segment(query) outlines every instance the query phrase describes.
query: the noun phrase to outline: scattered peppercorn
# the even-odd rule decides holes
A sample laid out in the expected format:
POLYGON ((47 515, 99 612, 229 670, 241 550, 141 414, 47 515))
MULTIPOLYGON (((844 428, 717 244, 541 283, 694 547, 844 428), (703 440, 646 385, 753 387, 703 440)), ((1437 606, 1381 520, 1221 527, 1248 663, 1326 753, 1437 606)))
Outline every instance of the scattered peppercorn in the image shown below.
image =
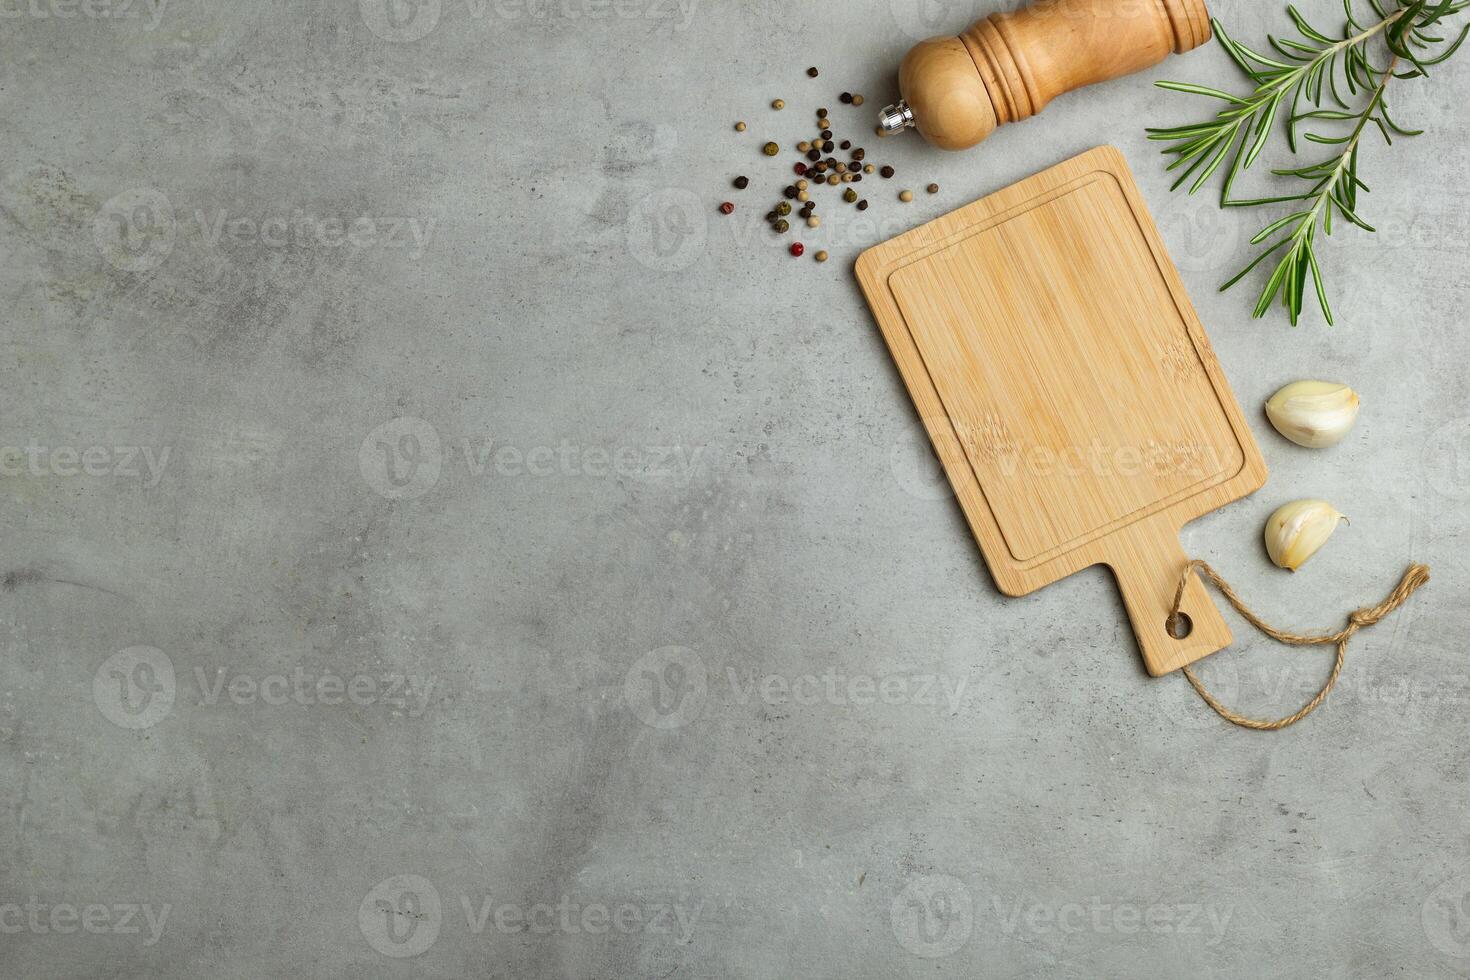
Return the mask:
POLYGON ((821 137, 824 141, 829 141, 832 139, 833 133, 830 129, 824 127, 820 133, 821 137))
POLYGON ((849 203, 854 203, 857 199, 857 193, 854 189, 848 188, 843 194, 843 199, 849 203))
POLYGON ((738 132, 742 132, 746 131, 747 127, 745 121, 737 121, 734 128, 738 132))
POLYGON ((799 152, 806 153, 811 149, 811 145, 809 141, 802 141, 797 144, 797 149, 799 152))
POLYGON ((776 156, 779 152, 779 145, 773 141, 771 141, 764 144, 763 149, 764 154, 768 156, 776 156))
POLYGON ((817 109, 817 117, 825 117, 828 115, 828 111, 826 107, 822 107, 817 109))
POLYGON ((861 199, 863 200, 858 201, 856 206, 858 211, 863 211, 867 209, 870 203, 865 199, 861 199))
POLYGON ((726 201, 719 205, 719 210, 726 215, 732 214, 735 208, 734 203, 726 201))
POLYGON ((862 161, 865 157, 865 149, 860 147, 853 150, 852 155, 852 159, 856 161, 862 161))
POLYGON ((913 195, 912 191, 907 189, 900 192, 899 196, 899 200, 906 203, 913 200, 913 195))
POLYGON ((809 195, 807 191, 803 190, 799 190, 795 198, 800 201, 805 202, 809 200, 809 195))
POLYGON ((814 258, 818 263, 827 261, 828 257, 828 252, 824 250, 819 250, 814 254, 814 258))
POLYGON ((814 148, 807 152, 807 159, 814 162, 821 160, 821 153, 818 149, 814 148))
POLYGON ((783 190, 783 195, 788 199, 794 199, 797 193, 797 191, 794 185, 788 185, 783 190))
POLYGON ((860 94, 856 94, 852 96, 851 104, 855 106, 861 106, 864 101, 864 97, 860 94))
POLYGON ((936 183, 930 183, 926 188, 929 194, 936 194, 939 190, 939 185, 936 183))
POLYGON ((789 230, 789 223, 784 219, 778 219, 772 228, 778 233, 784 233, 789 230))
POLYGON ((801 176, 805 174, 808 168, 805 164, 798 161, 798 162, 793 165, 793 171, 796 175, 801 176))
POLYGON ((809 227, 815 228, 820 226, 820 218, 814 215, 807 216, 806 222, 809 227))
POLYGON ((879 172, 882 177, 886 179, 894 176, 894 168, 886 165, 881 168, 879 172))
POLYGON ((784 216, 789 214, 791 210, 791 206, 789 202, 785 201, 781 201, 776 204, 775 210, 778 215, 784 216))
POLYGON ((793 242, 789 247, 790 254, 795 257, 800 257, 804 252, 804 245, 800 242, 793 242))
POLYGON ((844 150, 848 150, 851 146, 851 142, 848 140, 844 140, 839 143, 839 148, 844 150))
POLYGON ((864 165, 863 170, 864 174, 871 174, 875 172, 875 168, 873 164, 869 163, 864 165))
POLYGON ((844 104, 851 104, 853 100, 852 93, 844 92, 840 94, 839 100, 844 104))
POLYGON ((889 135, 883 128, 882 126, 877 126, 874 131, 876 136, 880 138, 885 138, 889 135))
POLYGON ((734 180, 734 186, 738 189, 744 189, 748 187, 749 181, 747 177, 742 175, 743 176, 737 176, 734 180))
POLYGON ((819 72, 817 67, 814 66, 807 69, 807 75, 812 78, 818 78, 819 72))
POLYGON ((827 184, 835 186, 840 182, 840 174, 833 173, 827 176, 827 184))
POLYGON ((784 100, 777 98, 771 103, 771 107, 775 110, 782 110, 785 106, 784 100))

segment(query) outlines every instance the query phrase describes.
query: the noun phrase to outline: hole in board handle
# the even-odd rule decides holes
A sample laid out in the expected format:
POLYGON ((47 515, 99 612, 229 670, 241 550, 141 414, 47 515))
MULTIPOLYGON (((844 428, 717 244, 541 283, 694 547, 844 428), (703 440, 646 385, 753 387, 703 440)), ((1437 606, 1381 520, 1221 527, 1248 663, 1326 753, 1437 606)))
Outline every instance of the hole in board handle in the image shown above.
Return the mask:
POLYGON ((1192 621, 1188 614, 1181 611, 1175 616, 1166 617, 1165 627, 1169 635, 1178 640, 1186 639, 1192 633, 1192 621))

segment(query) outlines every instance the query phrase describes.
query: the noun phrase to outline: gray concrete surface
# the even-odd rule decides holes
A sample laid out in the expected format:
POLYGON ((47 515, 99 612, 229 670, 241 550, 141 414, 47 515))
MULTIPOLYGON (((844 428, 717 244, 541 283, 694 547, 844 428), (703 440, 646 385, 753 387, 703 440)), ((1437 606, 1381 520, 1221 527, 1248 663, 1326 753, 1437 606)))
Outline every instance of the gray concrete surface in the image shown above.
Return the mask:
MULTIPOLYGON (((1171 194, 1143 125, 1192 118, 1201 107, 1148 84, 1161 76, 1239 86, 1216 47, 1069 98, 965 155, 865 135, 912 37, 957 30, 993 5, 924 3, 484 2, 356 3, 0 2, 0 277, 4 330, 0 713, 0 973, 7 977, 665 977, 1446 976, 1470 974, 1465 538, 1470 524, 1470 394, 1463 365, 1470 225, 1458 186, 1470 162, 1463 62, 1401 89, 1395 107, 1429 134, 1363 153, 1379 237, 1352 232, 1323 250, 1340 324, 1249 320, 1250 295, 1213 289, 1246 255, 1254 220, 1171 194), (1208 714, 1180 677, 1145 677, 1109 573, 1096 567, 1022 600, 1001 597, 924 450, 919 424, 849 273, 859 249, 1103 141, 1117 144, 1133 166, 1273 471, 1264 491, 1186 528, 1185 549, 1213 561, 1273 622, 1322 629, 1385 593, 1410 559, 1430 563, 1435 580, 1408 608, 1355 641, 1339 692, 1308 722, 1276 736, 1240 732, 1208 714), (835 206, 819 237, 832 262, 795 261, 756 233, 784 167, 755 150, 766 136, 794 144, 819 102, 901 177, 875 188, 867 225, 835 206), (1314 454, 1276 437, 1257 408, 1279 384, 1304 376, 1348 380, 1366 406, 1347 444, 1314 454), (1306 494, 1327 497, 1354 520, 1296 577, 1268 566, 1258 531, 1274 505, 1306 494), (891 192, 932 180, 943 192, 900 207, 891 192), (862 112, 836 104, 843 88, 867 94, 862 112), (727 189, 743 171, 767 191, 727 189)), ((1326 675, 1329 652, 1273 648, 1234 616, 1237 646, 1201 665, 1204 679, 1247 711, 1285 714, 1326 675)), ((1280 5, 1221 0, 1215 14, 1252 41, 1286 23, 1280 5)))

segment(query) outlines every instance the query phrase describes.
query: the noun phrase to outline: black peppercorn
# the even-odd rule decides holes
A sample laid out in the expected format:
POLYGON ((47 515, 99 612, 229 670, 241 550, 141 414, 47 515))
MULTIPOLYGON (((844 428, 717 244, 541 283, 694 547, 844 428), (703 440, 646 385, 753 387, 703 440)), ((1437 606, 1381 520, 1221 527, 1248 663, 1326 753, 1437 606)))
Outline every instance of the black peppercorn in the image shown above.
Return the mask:
POLYGON ((880 175, 884 178, 890 178, 894 176, 894 168, 885 164, 880 170, 880 175))
POLYGON ((789 228, 789 222, 784 219, 777 220, 772 228, 778 233, 785 233, 789 228))
POLYGON ((797 188, 793 185, 789 185, 783 189, 783 195, 788 199, 795 199, 797 192, 797 188))
POLYGON ((865 199, 858 201, 856 206, 859 211, 867 210, 868 206, 868 201, 865 199))
POLYGON ((820 134, 824 141, 832 139, 833 133, 830 129, 823 129, 820 134))
POLYGON ((777 203, 775 210, 777 214, 783 216, 788 215, 791 211, 791 205, 786 201, 782 201, 777 203))
POLYGON ((852 155, 852 159, 856 161, 862 161, 865 157, 865 149, 860 147, 853 150, 852 155))
POLYGON ((848 140, 844 140, 840 142, 839 147, 844 150, 848 150, 851 146, 851 142, 848 140))
POLYGON ((825 117, 829 114, 827 108, 823 107, 817 109, 817 116, 820 118, 825 117))
POLYGON ((844 104, 851 104, 853 100, 851 93, 843 92, 840 96, 840 101, 844 104))
POLYGON ((807 152, 807 159, 814 162, 821 160, 821 154, 820 150, 814 148, 807 152))
POLYGON ((807 75, 812 78, 818 78, 819 72, 817 67, 814 66, 807 69, 807 75))
POLYGON ((735 178, 734 185, 737 189, 745 189, 749 183, 748 177, 742 175, 735 178))

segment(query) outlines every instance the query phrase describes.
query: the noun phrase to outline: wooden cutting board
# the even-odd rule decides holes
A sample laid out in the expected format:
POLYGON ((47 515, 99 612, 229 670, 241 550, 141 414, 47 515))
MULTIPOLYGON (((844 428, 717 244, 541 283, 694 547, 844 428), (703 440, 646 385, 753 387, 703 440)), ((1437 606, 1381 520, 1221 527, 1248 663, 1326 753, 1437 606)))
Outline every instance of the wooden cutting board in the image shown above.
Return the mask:
POLYGON ((1187 637, 1172 636, 1165 623, 1186 557, 1178 540, 1182 524, 1260 488, 1267 477, 1264 462, 1120 152, 1100 146, 863 252, 856 264, 857 276, 1001 592, 1018 597, 1099 562, 1112 568, 1149 674, 1165 674, 1229 645, 1231 633, 1196 577, 1189 583, 1182 607, 1191 622, 1187 637))

